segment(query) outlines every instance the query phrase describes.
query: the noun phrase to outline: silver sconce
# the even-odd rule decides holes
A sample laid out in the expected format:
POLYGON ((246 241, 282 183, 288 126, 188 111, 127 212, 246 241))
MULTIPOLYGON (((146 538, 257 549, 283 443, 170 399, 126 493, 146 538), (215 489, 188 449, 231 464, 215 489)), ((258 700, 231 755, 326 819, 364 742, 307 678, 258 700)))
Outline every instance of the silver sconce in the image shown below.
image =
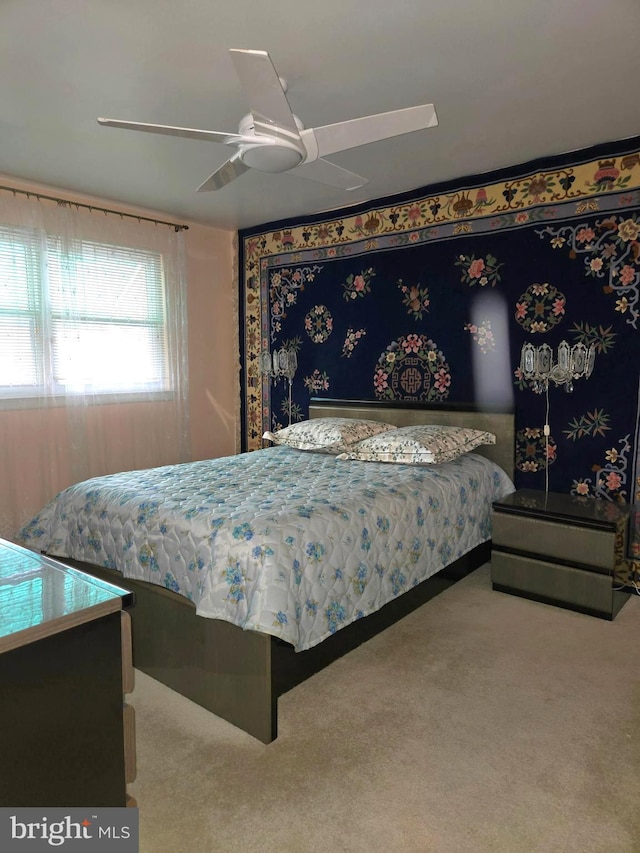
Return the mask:
POLYGON ((573 392, 573 381, 582 377, 588 378, 593 370, 595 359, 595 345, 591 344, 588 348, 582 342, 571 346, 566 341, 562 341, 558 346, 556 362, 554 362, 552 348, 547 344, 543 344, 537 347, 528 342, 523 345, 521 353, 520 370, 525 379, 533 382, 533 389, 535 393, 547 392, 550 380, 557 386, 564 385, 567 393, 573 392))
POLYGON ((279 350, 274 350, 272 354, 268 350, 262 351, 260 364, 262 373, 269 376, 274 379, 285 378, 292 381, 297 369, 297 357, 294 350, 283 347, 279 350))
POLYGON ((287 348, 283 346, 280 350, 274 350, 271 354, 268 350, 262 351, 260 358, 260 365, 261 373, 276 381, 282 378, 288 380, 288 411, 289 425, 291 424, 292 412, 292 384, 297 368, 297 356, 295 350, 287 348))
POLYGON ((586 346, 580 342, 571 347, 565 340, 558 345, 556 361, 554 361, 552 348, 547 344, 536 346, 525 342, 521 351, 520 370, 524 379, 532 382, 533 392, 546 395, 545 421, 543 431, 545 438, 545 495, 549 490, 549 438, 550 434, 549 415, 549 383, 553 382, 556 386, 564 386, 567 393, 573 392, 573 380, 590 377, 593 370, 595 359, 595 345, 586 346))

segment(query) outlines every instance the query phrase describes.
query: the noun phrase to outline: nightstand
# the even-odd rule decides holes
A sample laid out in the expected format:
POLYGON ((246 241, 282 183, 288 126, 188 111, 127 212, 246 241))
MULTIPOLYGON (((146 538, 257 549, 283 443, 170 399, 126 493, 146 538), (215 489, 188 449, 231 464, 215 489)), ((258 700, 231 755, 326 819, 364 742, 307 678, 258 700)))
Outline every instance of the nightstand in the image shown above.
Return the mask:
POLYGON ((616 566, 623 564, 630 506, 584 497, 522 489, 493 504, 491 574, 493 589, 537 600, 612 620, 627 600, 631 593, 617 589, 616 566))

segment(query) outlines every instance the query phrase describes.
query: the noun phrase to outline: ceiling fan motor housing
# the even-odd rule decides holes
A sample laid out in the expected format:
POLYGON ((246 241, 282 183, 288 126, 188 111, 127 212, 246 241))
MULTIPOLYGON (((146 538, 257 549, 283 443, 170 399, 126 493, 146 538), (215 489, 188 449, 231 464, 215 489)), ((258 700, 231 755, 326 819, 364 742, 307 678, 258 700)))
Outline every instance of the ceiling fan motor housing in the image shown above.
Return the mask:
MULTIPOLYGON (((255 142, 242 142, 239 147, 241 160, 245 165, 262 171, 274 173, 284 172, 301 164, 305 158, 306 153, 298 136, 297 140, 289 130, 273 125, 273 136, 256 134, 253 114, 247 114, 240 121, 238 130, 240 135, 254 138, 255 142), (285 134, 291 136, 291 140, 284 138, 285 134)), ((304 129, 304 124, 294 115, 295 123, 299 130, 304 129)))
POLYGON ((243 144, 240 148, 240 156, 243 163, 252 168, 266 172, 277 173, 284 172, 301 164, 304 158, 300 152, 293 144, 281 141, 267 140, 267 144, 259 143, 255 145, 249 144, 243 144))

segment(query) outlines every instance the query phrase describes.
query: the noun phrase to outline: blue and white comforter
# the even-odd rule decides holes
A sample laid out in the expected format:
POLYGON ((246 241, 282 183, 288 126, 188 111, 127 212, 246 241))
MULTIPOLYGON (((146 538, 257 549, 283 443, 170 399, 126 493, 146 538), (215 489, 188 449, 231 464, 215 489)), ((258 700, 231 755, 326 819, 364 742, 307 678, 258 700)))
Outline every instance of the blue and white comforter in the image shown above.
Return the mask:
POLYGON ((66 489, 20 532, 27 548, 120 570, 125 576, 161 584, 195 602, 197 614, 278 636, 300 651, 311 647, 350 622, 372 612, 491 537, 490 517, 491 503, 513 491, 513 485, 502 469, 480 455, 472 454, 436 467, 335 460, 331 455, 274 447, 246 454, 94 478, 66 489))

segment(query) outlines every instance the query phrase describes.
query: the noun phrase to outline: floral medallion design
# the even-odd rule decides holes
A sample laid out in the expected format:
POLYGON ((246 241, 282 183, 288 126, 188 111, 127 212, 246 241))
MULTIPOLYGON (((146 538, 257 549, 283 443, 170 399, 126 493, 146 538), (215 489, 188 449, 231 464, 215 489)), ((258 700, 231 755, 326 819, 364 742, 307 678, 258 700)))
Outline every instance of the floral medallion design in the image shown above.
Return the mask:
POLYGON ((469 332, 475 342, 479 347, 482 353, 486 353, 495 350, 496 346, 494 335, 491 326, 491 319, 485 319, 480 325, 469 323, 465 324, 464 330, 469 332))
POLYGON ((517 469, 525 473, 533 473, 545 469, 556 461, 557 445, 551 434, 548 438, 548 447, 542 428, 526 427, 516 432, 515 464, 517 469))
POLYGON ((371 291, 370 281, 375 275, 373 268, 369 268, 356 275, 350 274, 342 285, 344 291, 343 294, 344 299, 348 301, 363 297, 371 291))
POLYGON ((376 397, 383 399, 428 400, 442 400, 448 397, 451 383, 451 372, 444 355, 435 342, 423 335, 409 334, 392 342, 380 356, 376 365, 373 380, 376 397))
POLYGON ((545 333, 562 321, 565 311, 566 297, 550 283, 534 283, 516 300, 515 318, 525 331, 532 333, 545 333))
POLYGON ((640 315, 640 217, 633 215, 627 218, 613 214, 605 219, 597 220, 592 224, 585 223, 557 228, 547 227, 536 232, 541 239, 549 238, 553 249, 568 249, 570 258, 574 259, 579 255, 583 255, 586 276, 606 281, 602 291, 616 296, 615 311, 627 317, 627 322, 636 329, 640 315))
POLYGON ((488 252, 485 258, 476 258, 475 255, 459 255, 454 264, 462 269, 461 281, 470 286, 478 284, 483 287, 489 285, 494 288, 500 280, 500 270, 503 265, 498 263, 496 258, 488 252))
POLYGON ((315 343, 324 343, 329 337, 333 329, 333 319, 329 310, 323 305, 316 305, 305 315, 304 327, 310 339, 315 343))

